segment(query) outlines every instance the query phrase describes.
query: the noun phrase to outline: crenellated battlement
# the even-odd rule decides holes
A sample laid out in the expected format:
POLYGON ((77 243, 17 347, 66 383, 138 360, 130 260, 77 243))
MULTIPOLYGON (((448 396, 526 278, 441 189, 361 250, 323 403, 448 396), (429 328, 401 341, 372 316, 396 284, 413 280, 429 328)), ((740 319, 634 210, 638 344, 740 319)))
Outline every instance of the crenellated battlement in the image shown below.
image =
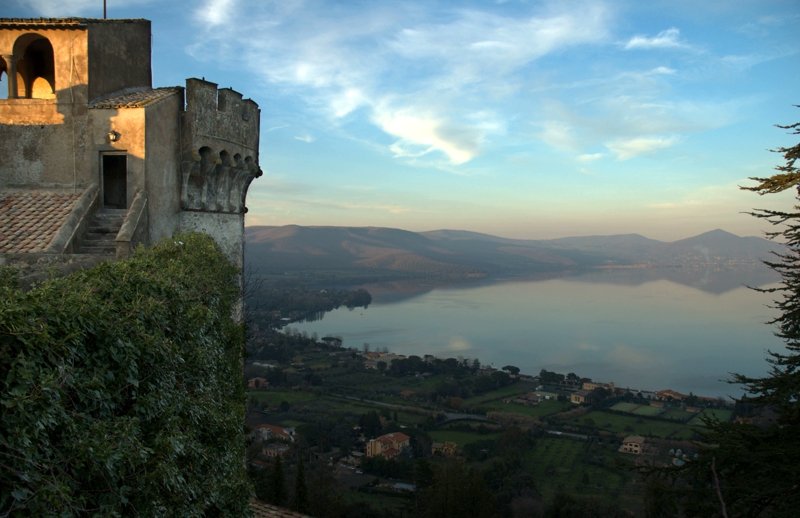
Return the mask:
POLYGON ((241 144, 247 146, 252 146, 254 142, 248 142, 248 138, 258 137, 260 110, 257 104, 249 99, 243 99, 242 94, 230 88, 218 88, 217 84, 203 79, 191 78, 186 80, 186 113, 213 119, 218 122, 217 127, 220 133, 219 137, 234 140, 238 138, 245 140, 241 144), (225 129, 234 130, 232 134, 224 135, 231 132, 225 129))
POLYGON ((184 210, 207 212, 241 213, 246 210, 244 203, 248 186, 253 179, 261 175, 258 158, 260 111, 256 103, 248 99, 243 99, 242 94, 230 88, 219 89, 217 84, 200 79, 193 78, 186 81, 186 107, 183 115, 182 176, 181 205, 184 210))

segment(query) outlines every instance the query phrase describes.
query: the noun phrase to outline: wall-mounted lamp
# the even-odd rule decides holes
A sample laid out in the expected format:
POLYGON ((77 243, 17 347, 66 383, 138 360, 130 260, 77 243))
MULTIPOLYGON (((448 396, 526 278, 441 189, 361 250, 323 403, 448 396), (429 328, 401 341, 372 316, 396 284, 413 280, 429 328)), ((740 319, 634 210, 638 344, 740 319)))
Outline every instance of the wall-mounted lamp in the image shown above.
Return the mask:
POLYGON ((116 142, 121 138, 121 134, 115 130, 111 130, 107 135, 109 142, 116 142))

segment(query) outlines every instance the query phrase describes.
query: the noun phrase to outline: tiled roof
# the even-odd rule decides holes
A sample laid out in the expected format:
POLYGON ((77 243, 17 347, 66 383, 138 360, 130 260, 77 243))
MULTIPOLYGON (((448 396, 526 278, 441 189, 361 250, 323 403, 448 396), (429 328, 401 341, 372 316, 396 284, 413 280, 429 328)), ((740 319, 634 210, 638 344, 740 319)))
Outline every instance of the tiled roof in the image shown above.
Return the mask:
POLYGON ((75 203, 81 196, 82 192, 74 193, 43 191, 15 191, 13 192, 0 192, 0 253, 22 253, 43 252, 64 223, 75 203))
POLYGON ((182 87, 163 87, 153 89, 149 88, 132 90, 127 90, 115 93, 92 101, 89 106, 90 108, 103 109, 134 108, 143 107, 161 100, 181 91, 182 87))
POLYGON ((87 27, 89 23, 137 23, 147 21, 143 19, 105 19, 83 18, 35 18, 31 19, 19 18, 0 18, 0 28, 9 28, 13 29, 28 28, 55 28, 64 29, 68 28, 83 29, 87 27))
POLYGON ((308 516, 262 502, 253 499, 250 503, 250 507, 254 518, 308 518, 308 516))

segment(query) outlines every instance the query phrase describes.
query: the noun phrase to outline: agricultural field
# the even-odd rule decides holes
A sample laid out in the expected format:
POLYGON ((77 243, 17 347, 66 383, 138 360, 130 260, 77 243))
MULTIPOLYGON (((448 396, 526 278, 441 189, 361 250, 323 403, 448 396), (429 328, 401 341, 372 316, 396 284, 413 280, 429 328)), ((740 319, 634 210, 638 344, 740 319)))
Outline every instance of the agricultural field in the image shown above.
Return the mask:
POLYGON ((547 500, 561 490, 569 493, 598 496, 612 500, 619 499, 626 491, 626 487, 634 476, 629 460, 616 452, 616 444, 600 444, 596 442, 585 442, 562 438, 541 437, 537 439, 535 447, 524 455, 525 465, 534 478, 537 488, 547 500))
POLYGON ((623 402, 620 402, 611 407, 611 409, 617 411, 627 413, 632 413, 638 408, 642 406, 642 405, 635 403, 623 402))
POLYGON ((692 426, 703 426, 702 417, 707 416, 715 417, 718 421, 726 422, 731 420, 733 412, 729 409, 704 409, 701 413, 697 414, 690 420, 688 424, 692 426))
POLYGON ((592 411, 582 416, 570 419, 566 422, 573 422, 577 425, 588 426, 622 435, 631 434, 676 439, 690 439, 695 435, 692 427, 685 424, 653 419, 631 415, 622 415, 601 411, 592 411))
POLYGON ((534 391, 535 385, 529 382, 519 381, 511 385, 483 394, 469 398, 464 401, 464 405, 468 407, 473 406, 477 406, 486 407, 485 403, 504 399, 534 391))
POLYGON ((504 403, 501 399, 481 406, 480 408, 486 411, 494 411, 518 414, 530 417, 543 417, 559 413, 569 409, 572 406, 570 402, 552 400, 544 401, 534 406, 530 406, 514 403, 504 403))

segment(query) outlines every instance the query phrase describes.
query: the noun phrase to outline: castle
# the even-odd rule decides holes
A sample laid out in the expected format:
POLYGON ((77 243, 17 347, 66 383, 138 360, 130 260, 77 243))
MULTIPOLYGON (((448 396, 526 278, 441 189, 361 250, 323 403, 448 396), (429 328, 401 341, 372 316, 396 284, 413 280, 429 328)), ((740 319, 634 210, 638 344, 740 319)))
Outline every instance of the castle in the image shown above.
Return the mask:
POLYGON ((0 85, 6 86, 0 94, 0 264, 57 265, 126 257, 137 244, 149 245, 182 231, 199 231, 211 235, 231 260, 241 268, 243 260, 245 198, 251 181, 261 175, 258 158, 260 112, 256 103, 237 92, 200 79, 187 79, 185 87, 152 88, 151 31, 148 19, 0 19, 0 85))

